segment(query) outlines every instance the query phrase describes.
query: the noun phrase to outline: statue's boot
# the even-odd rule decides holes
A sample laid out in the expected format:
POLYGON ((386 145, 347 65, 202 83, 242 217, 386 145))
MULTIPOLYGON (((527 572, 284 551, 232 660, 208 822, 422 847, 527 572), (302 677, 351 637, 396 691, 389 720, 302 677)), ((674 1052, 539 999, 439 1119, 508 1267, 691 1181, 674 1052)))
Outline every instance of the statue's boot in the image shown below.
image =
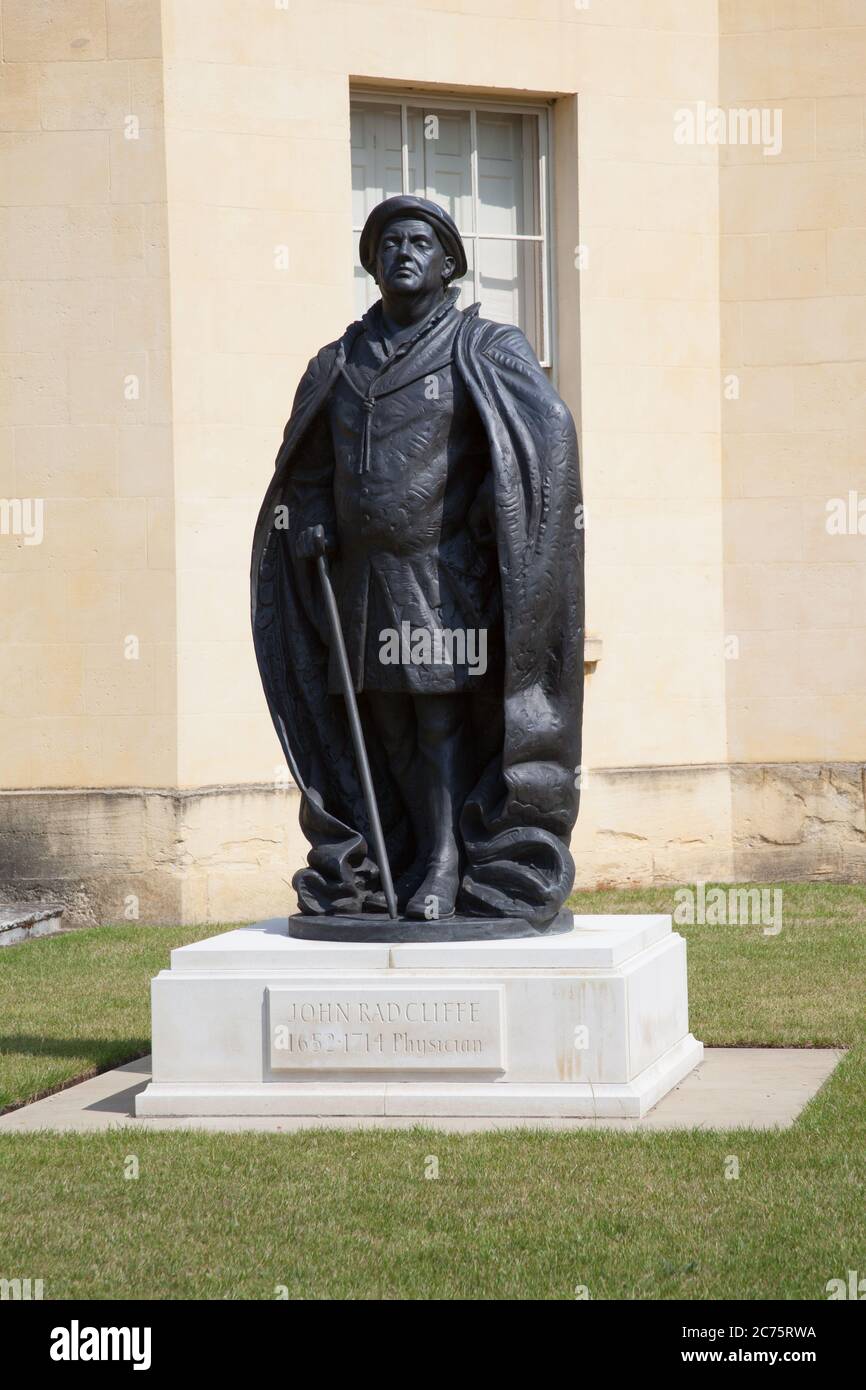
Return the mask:
POLYGON ((408 869, 398 876, 394 884, 395 892, 400 910, 405 911, 408 902, 417 890, 424 879, 428 868, 428 861, 425 855, 419 854, 408 869))
POLYGON ((419 760, 423 767, 423 798, 426 822, 431 832, 425 877, 406 905, 405 915, 412 918, 434 920, 453 916, 460 884, 460 861, 458 831, 459 813, 465 791, 465 759, 462 755, 463 725, 459 706, 442 706, 442 713, 451 714, 451 727, 444 720, 438 729, 419 734, 419 760))
POLYGON ((405 915, 410 918, 436 920, 453 916, 460 883, 459 859, 455 845, 453 853, 437 857, 430 863, 427 874, 421 884, 405 906, 405 915))
MULTIPOLYGON (((408 901, 424 878, 428 867, 427 856, 418 854, 410 866, 394 880, 394 891, 400 911, 404 911, 408 901)), ((365 910, 370 911, 383 912, 387 911, 387 903, 383 890, 368 895, 365 901, 365 910)))

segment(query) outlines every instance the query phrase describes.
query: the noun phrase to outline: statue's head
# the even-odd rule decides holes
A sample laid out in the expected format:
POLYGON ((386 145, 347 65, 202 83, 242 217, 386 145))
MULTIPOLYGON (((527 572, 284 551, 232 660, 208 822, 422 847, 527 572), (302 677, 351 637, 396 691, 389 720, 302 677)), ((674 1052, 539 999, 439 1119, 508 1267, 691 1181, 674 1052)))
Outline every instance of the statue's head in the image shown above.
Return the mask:
POLYGON ((451 281, 464 275, 467 269, 465 250, 456 225, 445 210, 425 199, 399 195, 385 201, 374 208, 367 220, 360 239, 360 257, 363 266, 375 279, 385 297, 426 294, 438 289, 444 290, 451 281))

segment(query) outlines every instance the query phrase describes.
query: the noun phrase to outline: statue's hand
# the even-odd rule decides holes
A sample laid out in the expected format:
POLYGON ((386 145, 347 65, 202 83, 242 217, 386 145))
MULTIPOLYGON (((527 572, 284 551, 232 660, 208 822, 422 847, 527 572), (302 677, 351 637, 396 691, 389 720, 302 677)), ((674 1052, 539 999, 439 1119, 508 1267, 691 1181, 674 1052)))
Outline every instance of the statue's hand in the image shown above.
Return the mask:
POLYGON ((295 539, 293 550, 295 557, 299 559, 315 559, 321 555, 333 555, 336 548, 334 538, 326 534, 324 527, 321 524, 301 530, 295 539))

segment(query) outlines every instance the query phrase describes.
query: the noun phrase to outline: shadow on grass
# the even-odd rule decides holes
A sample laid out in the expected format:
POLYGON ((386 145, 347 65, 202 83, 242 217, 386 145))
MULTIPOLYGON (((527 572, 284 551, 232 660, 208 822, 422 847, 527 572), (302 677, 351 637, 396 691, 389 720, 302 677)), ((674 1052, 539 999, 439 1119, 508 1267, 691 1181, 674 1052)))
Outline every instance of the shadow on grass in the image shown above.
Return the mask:
POLYGON ((57 1093, 107 1071, 149 1055, 151 1048, 150 1038, 139 1037, 123 1039, 71 1038, 67 1039, 38 1037, 34 1035, 21 1034, 0 1036, 0 1116, 57 1093), (29 1057, 33 1059, 72 1059, 80 1063, 72 1076, 66 1077, 23 1096, 3 1085, 3 1069, 12 1057, 29 1057))
POLYGON ((84 1037, 56 1038, 25 1034, 0 1035, 0 1066, 4 1054, 13 1054, 49 1057, 84 1057, 95 1063, 102 1061, 108 1055, 115 1056, 126 1054, 127 1061, 149 1050, 151 1040, 141 1036, 125 1038, 88 1038, 84 1037))

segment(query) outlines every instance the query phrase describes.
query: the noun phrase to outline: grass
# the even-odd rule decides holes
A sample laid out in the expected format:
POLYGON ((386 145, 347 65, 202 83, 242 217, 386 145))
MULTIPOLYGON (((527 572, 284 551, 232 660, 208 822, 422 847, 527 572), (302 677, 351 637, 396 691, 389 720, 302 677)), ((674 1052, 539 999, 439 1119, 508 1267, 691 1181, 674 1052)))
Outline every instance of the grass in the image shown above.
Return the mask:
POLYGON ((150 1042, 149 980, 161 969, 168 966, 170 949, 214 933, 221 928, 156 928, 131 925, 91 928, 0 949, 0 1110, 149 1052, 150 1042))
MULTIPOLYGON (((709 1045, 816 1046, 848 1045, 862 1031, 866 1009, 866 888, 860 886, 810 883, 774 885, 781 890, 782 930, 777 936, 764 936, 761 925, 674 925, 687 940, 690 1026, 694 1035, 709 1045)), ((577 912, 673 912, 677 902, 674 887, 575 894, 571 900, 577 912)))
MULTIPOLYGON (((845 1045, 852 1049, 794 1126, 785 1131, 502 1133, 456 1136, 431 1131, 346 1133, 313 1131, 292 1135, 128 1132, 0 1135, 0 1276, 42 1278, 50 1298, 274 1298, 279 1285, 301 1298, 572 1298, 582 1284, 594 1299, 826 1298, 825 1283, 855 1268, 866 1275, 866 1104, 866 897, 862 889, 827 885, 785 886, 783 931, 765 938, 759 927, 688 927, 692 1028, 705 1042, 845 1045), (728 1156, 739 1159, 739 1179, 725 1180, 728 1156), (438 1158, 438 1180, 425 1179, 429 1156, 438 1158), (138 1160, 138 1179, 126 1178, 131 1154, 138 1160)), ((147 1005, 137 999, 147 977, 166 961, 168 947, 203 932, 123 927, 7 948, 0 962, 0 1004, 13 1038, 24 1024, 49 1063, 107 1065, 112 1047, 146 1046, 147 1005), (74 1026, 63 1011, 67 965, 76 973, 74 1026)), ((674 889, 578 895, 582 911, 672 911, 674 889)), ((1 1059, 17 1078, 9 1091, 23 1089, 22 1048, 1 1059)))

